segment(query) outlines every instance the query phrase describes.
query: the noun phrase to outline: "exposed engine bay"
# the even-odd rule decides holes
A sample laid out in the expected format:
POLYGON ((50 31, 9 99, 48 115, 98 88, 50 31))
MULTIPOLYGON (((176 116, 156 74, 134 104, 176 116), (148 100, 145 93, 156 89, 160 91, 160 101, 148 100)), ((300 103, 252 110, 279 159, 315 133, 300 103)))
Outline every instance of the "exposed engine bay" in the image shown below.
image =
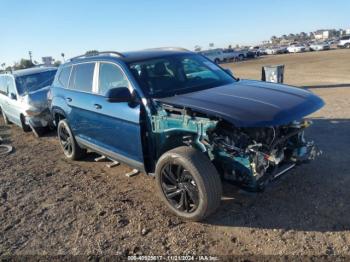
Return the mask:
POLYGON ((212 153, 215 159, 214 162, 223 173, 225 179, 238 183, 248 189, 258 189, 263 187, 269 180, 273 179, 287 171, 299 163, 305 162, 315 158, 318 153, 313 142, 307 142, 304 137, 304 130, 312 123, 305 120, 300 122, 296 121, 286 126, 274 127, 250 128, 235 128, 224 122, 219 122, 215 129, 209 132, 207 141, 212 147, 212 153))
POLYGON ((233 182, 246 189, 255 191, 263 188, 267 182, 276 178, 292 168, 297 164, 305 162, 315 158, 319 153, 313 142, 307 142, 304 136, 304 129, 311 125, 311 121, 306 120, 296 121, 286 125, 274 127, 236 127, 226 121, 196 113, 189 110, 176 108, 163 104, 162 108, 157 115, 153 116, 153 132, 159 136, 158 139, 159 143, 163 143, 167 140, 174 140, 181 135, 183 143, 196 147, 207 154, 217 169, 224 179, 233 182))

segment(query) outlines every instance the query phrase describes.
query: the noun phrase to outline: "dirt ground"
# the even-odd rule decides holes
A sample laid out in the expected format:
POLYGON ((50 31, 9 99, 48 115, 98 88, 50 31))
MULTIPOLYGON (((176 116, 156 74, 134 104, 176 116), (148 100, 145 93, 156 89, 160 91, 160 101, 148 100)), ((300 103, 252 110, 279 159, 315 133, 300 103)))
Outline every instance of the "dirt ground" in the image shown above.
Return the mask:
POLYGON ((110 169, 103 162, 95 163, 93 154, 83 161, 73 162, 66 160, 60 149, 54 133, 49 134, 41 139, 37 139, 31 134, 24 133, 15 126, 5 126, 0 121, 0 135, 16 149, 8 156, 0 158, 0 255, 88 255, 127 255, 131 254, 156 255, 206 254, 217 255, 350 255, 350 169, 349 165, 350 127, 350 49, 322 52, 271 56, 249 61, 223 65, 231 68, 238 77, 260 79, 262 65, 286 64, 285 83, 306 86, 325 100, 326 106, 311 117, 315 124, 306 132, 325 153, 310 164, 300 166, 268 187, 262 194, 246 193, 231 185, 224 185, 224 194, 220 210, 203 223, 184 222, 168 213, 156 195, 153 179, 142 174, 128 179, 124 174, 131 169, 124 165, 110 169))

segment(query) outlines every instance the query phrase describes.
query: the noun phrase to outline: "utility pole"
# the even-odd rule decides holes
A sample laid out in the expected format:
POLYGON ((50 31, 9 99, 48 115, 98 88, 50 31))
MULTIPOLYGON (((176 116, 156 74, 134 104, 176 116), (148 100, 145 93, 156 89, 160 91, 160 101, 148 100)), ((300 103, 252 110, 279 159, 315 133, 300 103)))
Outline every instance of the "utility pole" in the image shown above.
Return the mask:
POLYGON ((31 62, 32 62, 32 51, 27 52, 29 53, 29 57, 31 62))

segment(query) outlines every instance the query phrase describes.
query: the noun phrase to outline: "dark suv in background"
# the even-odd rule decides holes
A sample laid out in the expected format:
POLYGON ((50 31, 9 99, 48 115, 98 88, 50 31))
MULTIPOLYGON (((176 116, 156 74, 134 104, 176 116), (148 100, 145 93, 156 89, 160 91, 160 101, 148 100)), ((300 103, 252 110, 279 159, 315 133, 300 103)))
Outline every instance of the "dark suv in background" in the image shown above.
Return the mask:
POLYGON ((58 129, 58 137, 64 153, 67 157, 74 160, 83 157, 88 149, 114 160, 121 161, 139 170, 156 177, 156 185, 160 195, 169 209, 182 218, 193 220, 201 220, 213 212, 220 204, 222 190, 221 185, 222 180, 230 181, 248 190, 261 190, 271 180, 291 169, 297 164, 313 159, 317 153, 315 146, 304 138, 304 129, 310 125, 310 121, 302 119, 307 115, 321 108, 324 103, 320 98, 308 91, 284 85, 237 79, 228 71, 223 69, 203 56, 183 49, 170 48, 132 52, 103 52, 88 56, 79 56, 60 66, 51 89, 50 97, 52 114, 58 129))

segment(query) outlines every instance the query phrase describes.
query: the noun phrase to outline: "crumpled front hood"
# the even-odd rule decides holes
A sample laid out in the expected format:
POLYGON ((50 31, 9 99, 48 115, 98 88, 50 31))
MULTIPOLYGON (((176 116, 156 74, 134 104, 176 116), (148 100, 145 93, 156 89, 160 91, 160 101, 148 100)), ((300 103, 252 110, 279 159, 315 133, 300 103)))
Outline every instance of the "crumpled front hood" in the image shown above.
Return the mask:
POLYGON ((25 95, 25 101, 28 105, 29 107, 38 111, 44 111, 44 110, 49 108, 47 96, 50 89, 50 86, 47 86, 36 91, 30 92, 25 95))
POLYGON ((155 99, 160 102, 171 105, 189 108, 195 111, 222 118, 238 127, 250 127, 275 126, 287 124, 295 120, 299 120, 323 107, 324 103, 322 99, 310 92, 302 89, 280 84, 276 84, 258 81, 248 80, 241 80, 235 83, 205 90, 163 98, 155 99))

